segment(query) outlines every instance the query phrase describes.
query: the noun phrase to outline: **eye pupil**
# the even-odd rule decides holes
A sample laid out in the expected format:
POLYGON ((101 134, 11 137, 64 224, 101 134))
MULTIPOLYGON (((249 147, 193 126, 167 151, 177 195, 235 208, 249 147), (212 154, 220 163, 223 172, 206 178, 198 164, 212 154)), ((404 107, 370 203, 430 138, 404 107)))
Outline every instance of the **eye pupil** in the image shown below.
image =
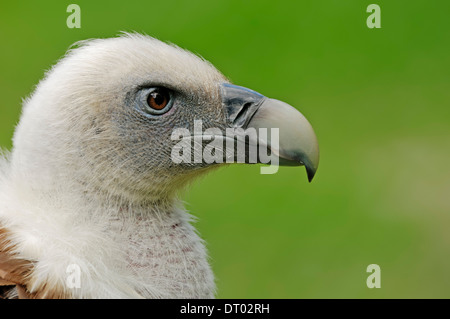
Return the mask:
POLYGON ((147 102, 150 108, 157 110, 161 110, 165 108, 169 101, 170 97, 169 98, 169 94, 166 89, 160 88, 156 88, 148 95, 147 102))
POLYGON ((154 99, 156 104, 158 105, 162 105, 163 104, 165 100, 164 96, 162 96, 162 95, 158 93, 154 93, 153 96, 154 99))

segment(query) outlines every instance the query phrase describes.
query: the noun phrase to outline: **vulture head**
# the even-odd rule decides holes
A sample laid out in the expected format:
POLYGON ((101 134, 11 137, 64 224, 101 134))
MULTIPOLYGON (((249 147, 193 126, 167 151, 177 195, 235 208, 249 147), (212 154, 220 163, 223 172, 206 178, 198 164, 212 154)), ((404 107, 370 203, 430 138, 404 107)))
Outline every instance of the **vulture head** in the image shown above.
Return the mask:
MULTIPOLYGON (((15 133, 12 153, 3 160, 0 181, 0 250, 4 257, 0 263, 0 274, 7 273, 2 280, 16 287, 19 294, 30 296, 109 297, 211 297, 214 293, 214 285, 202 243, 176 199, 176 193, 196 177, 216 167, 238 161, 240 145, 267 146, 269 157, 281 165, 305 166, 310 181, 318 167, 319 154, 316 137, 311 126, 302 114, 289 105, 246 88, 231 84, 213 65, 194 54, 150 37, 136 34, 126 34, 117 38, 82 41, 52 68, 25 102, 21 119, 15 133), (64 286, 67 266, 58 250, 63 251, 70 263, 80 265, 82 277, 91 281, 74 292, 64 286), (205 160, 203 151, 213 139, 220 144, 213 153, 215 161, 205 160), (27 260, 26 276, 16 276, 18 266, 10 266, 18 260, 27 260), (245 135, 251 127, 257 132, 256 136, 245 135), (171 263, 167 255, 184 261, 171 263), (101 267, 109 269, 102 279, 101 267), (85 245, 84 250, 76 249, 76 245, 85 245), (188 145, 191 152, 179 145, 188 145), (112 226, 118 219, 120 226, 112 226), (268 134, 259 134, 264 128, 268 134)), ((248 146, 241 162, 262 163, 259 153, 252 162, 248 146)))

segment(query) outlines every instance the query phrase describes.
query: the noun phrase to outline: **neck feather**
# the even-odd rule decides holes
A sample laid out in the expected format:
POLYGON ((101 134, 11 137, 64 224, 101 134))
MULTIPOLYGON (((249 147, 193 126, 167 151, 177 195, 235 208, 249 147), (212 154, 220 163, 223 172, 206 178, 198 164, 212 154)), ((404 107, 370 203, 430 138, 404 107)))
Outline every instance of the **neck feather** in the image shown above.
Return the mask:
POLYGON ((30 282, 30 291, 38 291, 44 287, 62 290, 67 294, 74 297, 101 298, 145 297, 156 298, 209 298, 214 296, 214 279, 208 263, 206 250, 202 241, 191 224, 192 218, 182 207, 181 203, 174 198, 136 204, 132 204, 128 201, 99 193, 89 194, 66 190, 53 190, 50 194, 28 189, 24 186, 10 187, 0 221, 5 220, 10 232, 14 234, 16 250, 20 257, 35 261, 35 265, 30 282), (69 270, 72 265, 79 269, 80 287, 68 287, 69 270))

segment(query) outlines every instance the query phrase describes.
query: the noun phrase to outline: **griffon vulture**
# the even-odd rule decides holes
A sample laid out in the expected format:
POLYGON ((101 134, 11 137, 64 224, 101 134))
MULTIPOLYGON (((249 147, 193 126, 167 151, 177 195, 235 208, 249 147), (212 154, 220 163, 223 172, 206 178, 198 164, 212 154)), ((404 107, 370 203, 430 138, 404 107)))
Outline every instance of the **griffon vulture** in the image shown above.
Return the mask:
MULTIPOLYGON (((279 165, 305 166, 310 181, 317 170, 319 155, 316 137, 310 124, 296 109, 280 101, 268 98, 254 91, 232 84, 207 61, 176 46, 140 34, 125 34, 116 38, 83 41, 73 48, 45 75, 29 98, 24 101, 23 111, 13 139, 13 150, 0 157, 0 296, 7 298, 214 298, 215 284, 203 242, 190 222, 191 218, 176 195, 196 177, 222 165, 218 162, 188 161, 197 154, 195 150, 181 162, 174 161, 173 153, 180 141, 173 138, 175 129, 191 132, 186 145, 208 146, 206 142, 194 134, 194 125, 201 120, 202 130, 213 129, 219 141, 237 141, 248 128, 278 129, 279 144, 274 144, 258 135, 257 140, 244 137, 245 145, 266 144, 271 157, 279 159, 279 165), (241 130, 233 138, 226 135, 229 128, 241 130)), ((223 165, 231 161, 228 148, 223 154, 223 165)), ((246 148, 245 161, 249 162, 249 152, 246 148)))

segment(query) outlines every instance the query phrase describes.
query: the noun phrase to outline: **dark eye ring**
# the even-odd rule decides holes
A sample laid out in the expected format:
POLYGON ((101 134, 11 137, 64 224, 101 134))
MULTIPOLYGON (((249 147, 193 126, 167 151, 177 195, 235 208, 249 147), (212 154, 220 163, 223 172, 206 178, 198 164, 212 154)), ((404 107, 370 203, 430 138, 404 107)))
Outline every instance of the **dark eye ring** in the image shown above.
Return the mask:
POLYGON ((142 90, 141 94, 142 98, 141 103, 143 111, 149 114, 154 115, 160 115, 165 113, 171 108, 172 104, 172 98, 170 90, 166 88, 162 87, 150 87, 142 90))

